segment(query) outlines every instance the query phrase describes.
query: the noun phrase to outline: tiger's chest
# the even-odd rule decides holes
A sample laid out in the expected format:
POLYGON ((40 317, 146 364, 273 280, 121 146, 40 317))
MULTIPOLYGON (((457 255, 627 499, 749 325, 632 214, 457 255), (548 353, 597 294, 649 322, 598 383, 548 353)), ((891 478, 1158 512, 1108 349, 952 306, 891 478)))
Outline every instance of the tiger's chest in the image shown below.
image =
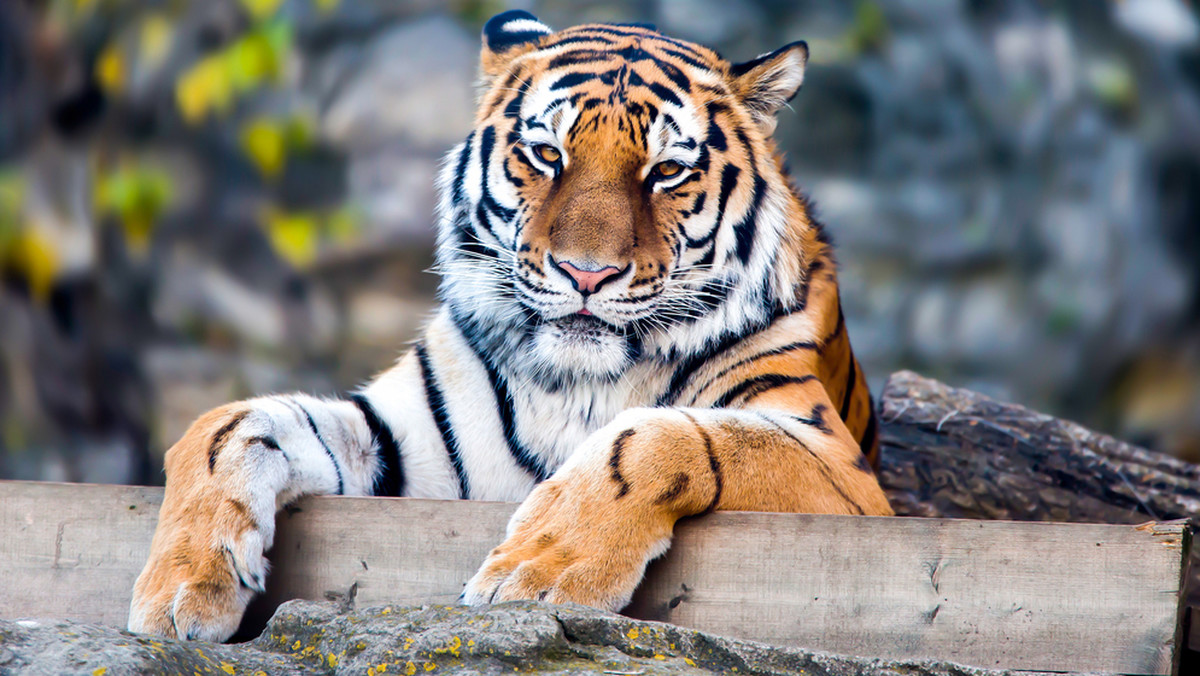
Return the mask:
POLYGON ((540 458, 551 471, 558 468, 584 441, 588 436, 610 422, 622 411, 635 407, 652 406, 667 375, 647 365, 636 365, 620 379, 610 383, 577 384, 548 390, 533 382, 516 382, 511 390, 513 397, 515 430, 525 446, 540 458))

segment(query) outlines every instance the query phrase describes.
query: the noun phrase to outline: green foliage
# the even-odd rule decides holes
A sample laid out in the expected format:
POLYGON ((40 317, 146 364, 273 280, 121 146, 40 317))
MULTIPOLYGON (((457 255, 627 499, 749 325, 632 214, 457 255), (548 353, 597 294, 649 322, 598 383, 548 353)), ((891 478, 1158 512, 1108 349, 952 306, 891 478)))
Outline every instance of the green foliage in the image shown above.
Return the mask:
POLYGON ((183 119, 191 124, 197 124, 211 114, 227 115, 236 99, 269 83, 281 82, 287 60, 291 53, 293 36, 291 24, 281 18, 259 24, 223 49, 205 57, 181 75, 176 84, 176 101, 183 119))
POLYGON ((853 53, 877 52, 883 47, 889 37, 889 28, 886 16, 881 6, 873 0, 860 0, 855 5, 854 18, 851 26, 845 37, 849 50, 853 53))
POLYGON ((306 150, 312 146, 314 134, 313 121, 307 116, 295 114, 281 117, 260 116, 252 119, 242 126, 239 137, 242 149, 264 177, 271 179, 275 178, 284 170, 289 153, 306 150))
POLYGON ((5 169, 0 171, 0 272, 11 273, 26 282, 33 297, 43 301, 48 298, 51 287, 60 267, 60 261, 56 250, 46 234, 24 219, 23 211, 26 188, 24 178, 15 170, 5 169))
POLYGON ((146 251, 155 226, 162 214, 173 200, 173 188, 170 178, 162 172, 143 166, 129 165, 98 177, 95 195, 95 208, 98 215, 114 215, 122 228, 127 244, 131 250, 138 252, 146 251))
POLYGON ((485 22, 493 16, 507 9, 507 5, 499 0, 454 0, 451 6, 454 13, 466 23, 473 26, 482 27, 485 22))
POLYGON ((1123 111, 1136 107, 1138 96, 1136 80, 1129 66, 1124 62, 1114 59, 1096 61, 1087 68, 1086 79, 1093 94, 1101 101, 1114 110, 1123 111))
POLYGON ((324 243, 328 242, 343 245, 357 241, 361 230, 361 216, 352 208, 345 207, 326 212, 304 211, 288 212, 275 208, 266 209, 263 214, 263 227, 272 249, 293 267, 302 270, 314 264, 324 243))

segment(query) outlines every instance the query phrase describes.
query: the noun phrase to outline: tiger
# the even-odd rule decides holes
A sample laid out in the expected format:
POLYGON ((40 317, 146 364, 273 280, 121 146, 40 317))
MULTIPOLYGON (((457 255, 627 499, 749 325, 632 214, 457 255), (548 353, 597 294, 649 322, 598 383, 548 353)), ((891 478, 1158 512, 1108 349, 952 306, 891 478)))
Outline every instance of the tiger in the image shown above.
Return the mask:
POLYGON ((797 41, 743 63, 730 63, 711 49, 665 35, 648 24, 590 24, 554 31, 527 11, 511 10, 492 17, 482 29, 478 107, 473 129, 448 155, 438 177, 436 260, 439 304, 413 347, 393 366, 348 396, 270 395, 229 404, 201 415, 165 456, 166 489, 148 560, 135 583, 128 629, 186 639, 226 640, 234 633, 250 600, 264 590, 277 510, 306 495, 364 495, 521 502, 500 541, 465 585, 460 600, 473 605, 520 599, 573 602, 617 612, 629 602, 650 561, 667 552, 677 520, 722 509, 888 516, 892 511, 873 470, 878 446, 874 403, 847 336, 831 240, 789 177, 773 138, 777 112, 799 91, 807 62, 807 45, 797 41))

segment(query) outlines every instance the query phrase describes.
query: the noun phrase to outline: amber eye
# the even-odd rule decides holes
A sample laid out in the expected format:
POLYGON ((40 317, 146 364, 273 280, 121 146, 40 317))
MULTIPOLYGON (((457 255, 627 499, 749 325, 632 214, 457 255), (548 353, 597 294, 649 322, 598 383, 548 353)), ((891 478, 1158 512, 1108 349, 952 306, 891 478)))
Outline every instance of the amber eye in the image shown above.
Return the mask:
POLYGON ((533 151, 540 159, 549 164, 556 164, 561 158, 561 152, 557 149, 549 145, 544 144, 534 146, 533 151))
POLYGON ((677 162, 673 161, 667 161, 658 164, 655 168, 655 172, 659 177, 666 178, 670 178, 676 176, 683 170, 683 166, 677 162))

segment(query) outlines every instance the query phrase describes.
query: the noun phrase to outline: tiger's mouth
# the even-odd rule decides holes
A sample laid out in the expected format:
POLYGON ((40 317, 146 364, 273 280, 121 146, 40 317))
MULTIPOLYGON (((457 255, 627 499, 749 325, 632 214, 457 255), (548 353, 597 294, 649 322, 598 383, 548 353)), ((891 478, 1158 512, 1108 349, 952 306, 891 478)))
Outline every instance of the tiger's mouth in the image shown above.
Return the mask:
POLYGON ((575 313, 549 322, 565 334, 574 337, 583 338, 622 334, 619 328, 607 322, 592 314, 575 313))

